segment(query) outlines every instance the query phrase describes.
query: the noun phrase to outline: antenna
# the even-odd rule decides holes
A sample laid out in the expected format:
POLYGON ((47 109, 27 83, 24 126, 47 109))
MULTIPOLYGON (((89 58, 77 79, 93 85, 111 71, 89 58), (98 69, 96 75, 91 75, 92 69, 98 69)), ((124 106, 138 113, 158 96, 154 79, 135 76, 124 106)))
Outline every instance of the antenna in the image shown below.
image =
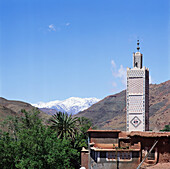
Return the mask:
POLYGON ((139 40, 137 40, 137 51, 139 52, 140 47, 139 46, 140 42, 139 44, 139 40))

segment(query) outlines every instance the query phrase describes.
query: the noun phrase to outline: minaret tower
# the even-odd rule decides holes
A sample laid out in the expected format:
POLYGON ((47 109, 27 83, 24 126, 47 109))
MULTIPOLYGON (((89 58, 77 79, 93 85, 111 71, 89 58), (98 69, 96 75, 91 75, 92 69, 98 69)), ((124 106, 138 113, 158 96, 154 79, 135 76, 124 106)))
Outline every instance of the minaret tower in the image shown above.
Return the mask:
POLYGON ((142 61, 143 56, 139 51, 140 49, 139 44, 139 40, 137 40, 137 52, 133 54, 133 68, 127 68, 127 82, 126 101, 126 130, 129 131, 148 131, 149 129, 149 69, 144 66, 143 68, 142 61))

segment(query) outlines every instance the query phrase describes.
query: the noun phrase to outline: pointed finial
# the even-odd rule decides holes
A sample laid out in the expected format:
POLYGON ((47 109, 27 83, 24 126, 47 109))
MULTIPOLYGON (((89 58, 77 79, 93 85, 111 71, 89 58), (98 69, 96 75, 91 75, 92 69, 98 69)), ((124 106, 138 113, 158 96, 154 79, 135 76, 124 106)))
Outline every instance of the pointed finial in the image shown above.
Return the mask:
POLYGON ((138 53, 140 48, 139 46, 140 42, 139 44, 139 40, 137 40, 137 47, 138 53))

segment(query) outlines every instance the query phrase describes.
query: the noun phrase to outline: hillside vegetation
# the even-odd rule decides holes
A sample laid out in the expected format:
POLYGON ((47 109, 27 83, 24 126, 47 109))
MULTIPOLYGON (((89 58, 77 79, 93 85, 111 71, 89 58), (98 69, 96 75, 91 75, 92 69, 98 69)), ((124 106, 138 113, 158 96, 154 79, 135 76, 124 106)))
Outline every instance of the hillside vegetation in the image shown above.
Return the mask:
MULTIPOLYGON (((7 117, 11 116, 13 117, 17 116, 21 116, 21 110, 23 109, 27 111, 31 111, 36 108, 34 107, 30 104, 20 101, 16 101, 4 99, 5 98, 0 97, 0 123, 4 121, 7 117)), ((41 110, 39 115, 43 121, 44 121, 48 120, 51 116, 47 114, 42 111, 41 110)), ((1 129, 1 125, 0 127, 1 129)))
POLYGON ((0 168, 7 169, 13 169, 17 168, 21 169, 26 168, 42 168, 59 169, 63 168, 76 169, 80 169, 80 152, 83 146, 87 148, 87 129, 91 126, 91 122, 85 118, 74 118, 66 113, 62 113, 60 112, 53 116, 49 120, 49 124, 46 126, 40 117, 40 113, 36 108, 32 112, 28 112, 24 110, 21 111, 22 116, 17 116, 11 117, 5 121, 6 127, 8 127, 8 131, 2 127, 2 130, 0 130, 0 168))

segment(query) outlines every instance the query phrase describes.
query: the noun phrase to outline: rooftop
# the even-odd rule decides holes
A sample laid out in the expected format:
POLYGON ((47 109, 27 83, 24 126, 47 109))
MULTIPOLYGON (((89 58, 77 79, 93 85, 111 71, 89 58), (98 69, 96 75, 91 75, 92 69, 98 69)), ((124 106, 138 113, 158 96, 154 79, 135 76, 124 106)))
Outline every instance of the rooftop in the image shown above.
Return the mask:
POLYGON ((87 132, 89 133, 91 132, 95 132, 104 133, 102 132, 107 133, 120 133, 122 131, 118 130, 95 130, 91 128, 89 128, 87 132))
POLYGON ((139 131, 133 131, 129 133, 128 136, 131 137, 137 136, 144 137, 170 137, 170 132, 153 132, 147 131, 143 132, 139 131))

